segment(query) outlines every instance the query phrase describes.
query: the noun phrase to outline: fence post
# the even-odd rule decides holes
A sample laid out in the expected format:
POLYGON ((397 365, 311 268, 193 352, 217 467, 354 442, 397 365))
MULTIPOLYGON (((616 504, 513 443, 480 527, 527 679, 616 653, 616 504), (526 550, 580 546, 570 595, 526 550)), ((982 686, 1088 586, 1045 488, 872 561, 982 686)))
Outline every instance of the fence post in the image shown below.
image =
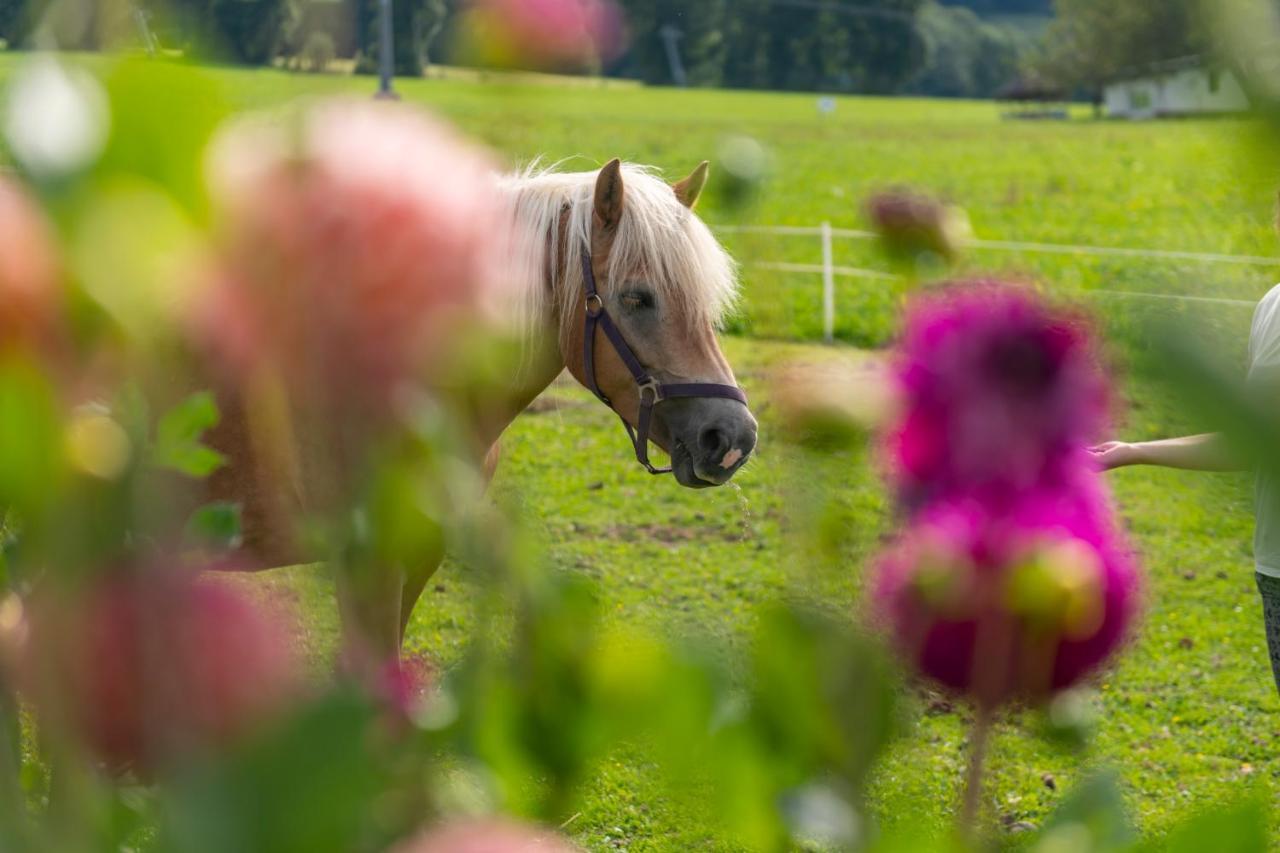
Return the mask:
POLYGON ((823 221, 821 225, 823 289, 823 317, 824 341, 829 344, 834 342, 834 322, 835 318, 834 297, 834 279, 831 225, 829 221, 823 221))

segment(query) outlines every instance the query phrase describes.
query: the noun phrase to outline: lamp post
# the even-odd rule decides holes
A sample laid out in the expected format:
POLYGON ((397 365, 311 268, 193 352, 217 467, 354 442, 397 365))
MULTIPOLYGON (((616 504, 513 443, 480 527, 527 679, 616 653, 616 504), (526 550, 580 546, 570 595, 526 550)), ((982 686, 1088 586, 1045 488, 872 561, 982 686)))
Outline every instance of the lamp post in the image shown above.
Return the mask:
POLYGON ((393 0, 379 0, 380 19, 379 34, 379 73, 380 79, 378 91, 374 98, 397 100, 398 96, 392 88, 394 69, 394 52, 392 15, 393 11, 392 4, 393 0))

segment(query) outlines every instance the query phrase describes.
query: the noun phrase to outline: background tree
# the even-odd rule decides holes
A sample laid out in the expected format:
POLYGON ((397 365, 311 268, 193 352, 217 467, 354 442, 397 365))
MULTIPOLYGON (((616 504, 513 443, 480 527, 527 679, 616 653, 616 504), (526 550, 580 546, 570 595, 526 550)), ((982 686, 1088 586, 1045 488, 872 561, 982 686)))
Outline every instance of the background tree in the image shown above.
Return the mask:
POLYGON ((1201 20, 1199 0, 1163 0, 1159 3, 1107 0, 1054 0, 1055 17, 1045 32, 1043 54, 1038 64, 1044 74, 1059 84, 1085 92, 1097 99, 1104 83, 1125 70, 1201 52, 1207 47, 1207 29, 1201 20))
POLYGON ((967 8, 941 5, 930 1, 920 10, 917 20, 924 51, 924 65, 906 87, 909 92, 952 97, 990 97, 1006 84, 1018 77, 1023 63, 1033 52, 1037 41, 1027 29, 983 19, 967 8))
POLYGON ((948 0, 947 6, 968 8, 981 15, 1028 15, 1047 16, 1051 14, 1053 0, 948 0))
MULTIPOLYGON (((393 0, 393 29, 394 71, 397 76, 421 77, 429 61, 429 50, 444 27, 450 11, 446 0, 393 0)), ((359 11, 360 19, 358 31, 363 34, 363 50, 357 70, 363 73, 376 73, 380 48, 380 32, 378 24, 380 0, 361 0, 359 11)))
POLYGON ((31 3, 26 0, 0 0, 0 39, 4 39, 10 46, 16 46, 25 41, 30 19, 30 9, 31 3))
POLYGON ((179 42, 178 47, 206 53, 218 58, 246 64, 268 64, 280 53, 298 12, 296 0, 170 0, 169 4, 161 4, 163 29, 179 42))
POLYGON ((652 84, 669 85, 675 83, 663 33, 666 28, 672 28, 679 33, 678 49, 690 86, 715 86, 724 84, 728 42, 725 31, 726 24, 740 15, 737 9, 731 9, 726 0, 701 0, 697 3, 687 3, 680 0, 627 0, 624 4, 631 35, 631 53, 616 70, 652 84))
POLYGON ((924 0, 887 0, 855 7, 794 5, 783 0, 708 0, 694 4, 677 0, 624 0, 632 37, 631 54, 615 71, 658 84, 674 82, 662 34, 670 26, 682 33, 678 48, 690 84, 753 88, 893 92, 916 71, 924 55, 913 16, 924 0))

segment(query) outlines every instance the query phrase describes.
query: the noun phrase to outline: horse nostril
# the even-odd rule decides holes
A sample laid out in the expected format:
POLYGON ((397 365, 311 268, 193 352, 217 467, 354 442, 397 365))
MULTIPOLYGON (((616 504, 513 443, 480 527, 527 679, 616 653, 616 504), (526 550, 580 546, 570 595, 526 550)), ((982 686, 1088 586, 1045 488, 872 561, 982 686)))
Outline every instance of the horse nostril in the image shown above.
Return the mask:
POLYGON ((717 427, 706 427, 699 435, 698 442, 700 450, 707 456, 718 459, 729 450, 729 441, 725 433, 717 427))

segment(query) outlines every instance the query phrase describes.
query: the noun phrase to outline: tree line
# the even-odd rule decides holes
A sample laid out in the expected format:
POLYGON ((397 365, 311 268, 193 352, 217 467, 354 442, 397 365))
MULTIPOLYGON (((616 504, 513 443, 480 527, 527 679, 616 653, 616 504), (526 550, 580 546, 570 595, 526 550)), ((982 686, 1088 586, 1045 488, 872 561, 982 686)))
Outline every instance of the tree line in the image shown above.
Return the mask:
MULTIPOLYGON (((1201 51, 1204 28, 1196 0, 990 0, 670 0, 619 0, 628 20, 631 49, 607 67, 588 70, 664 85, 988 97, 1020 79, 1036 78, 1082 94, 1095 94, 1106 80, 1125 69, 1201 51)), ((162 45, 246 64, 262 64, 314 52, 313 64, 323 66, 334 56, 354 58, 360 70, 373 70, 377 54, 377 0, 0 0, 0 37, 12 46, 32 42, 35 24, 57 14, 60 4, 77 8, 90 22, 61 35, 60 45, 92 49, 137 27, 136 10, 142 10, 162 45)), ((431 62, 451 60, 452 26, 462 0, 394 0, 395 66, 399 75, 421 75, 431 62)))

